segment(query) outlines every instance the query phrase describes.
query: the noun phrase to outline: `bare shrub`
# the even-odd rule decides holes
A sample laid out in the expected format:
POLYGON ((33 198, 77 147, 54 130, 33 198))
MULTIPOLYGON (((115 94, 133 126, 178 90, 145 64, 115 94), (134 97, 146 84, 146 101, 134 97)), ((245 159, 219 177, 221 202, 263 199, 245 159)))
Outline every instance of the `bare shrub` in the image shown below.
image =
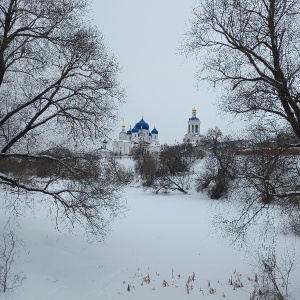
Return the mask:
POLYGON ((279 260, 276 254, 276 245, 274 241, 269 247, 264 247, 266 251, 265 252, 261 251, 258 255, 258 270, 259 276, 256 276, 256 280, 253 281, 254 285, 254 289, 250 297, 251 300, 283 300, 287 299, 289 295, 290 281, 290 277, 292 272, 297 266, 299 262, 299 256, 298 259, 295 255, 295 249, 289 249, 286 247, 284 251, 284 254, 279 260))
POLYGON ((235 178, 237 165, 236 157, 235 153, 236 147, 229 136, 224 136, 220 129, 216 127, 216 128, 208 130, 206 137, 206 146, 208 150, 208 154, 205 159, 205 166, 203 171, 197 176, 196 181, 196 190, 201 191, 207 190, 208 195, 212 199, 218 199, 226 196, 231 182, 235 178))
POLYGON ((139 144, 139 146, 132 151, 134 162, 135 160, 135 169, 136 173, 140 175, 142 180, 142 186, 146 187, 147 188, 153 186, 155 179, 157 175, 158 160, 156 156, 148 151, 148 150, 143 144, 139 144))
POLYGON ((25 179, 36 176, 40 178, 47 178, 53 176, 58 176, 62 179, 77 180, 81 177, 89 178, 93 177, 94 178, 98 175, 99 171, 98 164, 99 156, 93 153, 83 153, 72 151, 69 149, 61 147, 42 152, 37 155, 15 155, 12 157, 3 157, 1 161, 0 172, 7 174, 11 174, 16 177, 25 179))
POLYGON ((12 270, 13 265, 16 264, 17 254, 19 246, 23 246, 23 242, 18 239, 15 234, 13 230, 11 230, 7 224, 4 230, 0 236, 0 291, 5 292, 11 290, 21 285, 22 282, 26 279, 26 275, 21 272, 16 274, 12 270))

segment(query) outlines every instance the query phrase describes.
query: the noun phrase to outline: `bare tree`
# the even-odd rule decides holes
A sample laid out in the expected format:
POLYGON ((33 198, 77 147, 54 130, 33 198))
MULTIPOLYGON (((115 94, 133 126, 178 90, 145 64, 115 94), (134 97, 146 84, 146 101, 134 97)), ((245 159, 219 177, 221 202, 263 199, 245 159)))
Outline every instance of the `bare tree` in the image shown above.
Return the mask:
MULTIPOLYGON (((86 18, 87 1, 83 0, 9 0, 0 3, 0 164, 8 159, 20 161, 27 160, 29 169, 32 161, 41 163, 47 160, 74 175, 73 179, 64 180, 59 172, 43 178, 34 177, 26 180, 11 173, 0 173, 0 185, 18 195, 25 193, 39 193, 46 199, 50 199, 60 215, 73 224, 76 220, 89 227, 94 234, 100 233, 103 226, 101 213, 105 207, 113 214, 118 210, 117 198, 122 184, 116 180, 115 174, 110 167, 109 162, 102 157, 100 171, 94 178, 85 175, 83 169, 87 170, 88 166, 77 160, 75 164, 67 156, 56 156, 51 153, 41 155, 41 150, 46 150, 50 147, 55 148, 59 145, 88 145, 108 136, 110 126, 116 117, 116 109, 123 96, 123 91, 120 87, 117 78, 119 67, 115 58, 105 46, 102 35, 92 26, 87 25, 86 18)), ((12 202, 17 206, 18 202, 12 202)))
POLYGON ((170 175, 174 175, 178 173, 187 171, 196 158, 192 159, 193 155, 192 148, 189 148, 190 144, 181 144, 179 145, 171 146, 165 145, 163 146, 159 156, 160 160, 160 164, 170 175))
POLYGON ((218 199, 222 197, 226 197, 230 186, 231 181, 233 181, 237 175, 237 160, 235 152, 236 150, 236 145, 230 136, 224 136, 219 128, 215 127, 214 129, 209 129, 205 138, 205 146, 208 150, 208 154, 205 158, 205 163, 203 171, 199 173, 196 179, 196 187, 198 191, 207 190, 209 196, 213 199, 218 199))
POLYGON ((201 80, 209 80, 213 85, 220 84, 228 89, 221 107, 233 113, 242 114, 272 116, 286 121, 290 126, 300 141, 300 95, 299 91, 300 69, 299 53, 300 45, 300 34, 298 29, 300 24, 300 2, 296 0, 203 0, 194 10, 194 17, 191 23, 190 29, 187 33, 183 48, 186 53, 194 53, 198 55, 201 67, 199 74, 201 80))
POLYGON ((279 132, 267 129, 263 126, 258 125, 250 130, 246 150, 237 151, 235 179, 230 186, 230 192, 227 197, 232 201, 235 213, 230 217, 225 214, 221 215, 222 223, 227 233, 231 234, 234 240, 240 237, 244 238, 247 229, 253 225, 261 217, 266 218, 265 223, 273 226, 274 221, 273 217, 268 220, 268 212, 269 208, 276 208, 277 212, 281 214, 280 220, 284 229, 289 230, 289 223, 287 220, 293 220, 293 230, 295 234, 299 225, 299 215, 300 201, 299 166, 298 168, 299 157, 291 152, 290 146, 295 137, 291 136, 288 138, 290 133, 286 132, 279 132))
POLYGON ((198 154, 194 152, 192 146, 189 144, 179 144, 172 146, 164 145, 161 150, 159 156, 157 171, 157 175, 153 185, 153 190, 157 193, 168 193, 171 191, 178 191, 187 194, 190 188, 193 181, 194 173, 192 169, 192 166, 195 161, 198 154))
POLYGON ((157 156, 152 153, 150 153, 146 147, 142 144, 139 144, 137 148, 134 148, 132 152, 134 161, 135 161, 135 172, 141 176, 142 182, 142 186, 146 188, 148 188, 152 186, 156 177, 157 173, 157 167, 158 160, 157 156))
POLYGON ((179 191, 185 194, 187 194, 193 179, 193 173, 191 169, 192 164, 196 159, 197 154, 193 153, 192 149, 189 145, 181 144, 183 145, 170 146, 164 145, 159 153, 151 153, 142 145, 135 149, 133 156, 135 163, 135 170, 141 177, 143 187, 152 189, 156 193, 168 193, 171 191, 179 191))
POLYGON ((167 174, 167 173, 157 177, 152 187, 156 194, 161 193, 167 194, 171 191, 178 191, 183 193, 184 194, 188 194, 189 189, 191 188, 191 184, 193 181, 193 172, 190 170, 186 171, 177 173, 173 175, 167 174))

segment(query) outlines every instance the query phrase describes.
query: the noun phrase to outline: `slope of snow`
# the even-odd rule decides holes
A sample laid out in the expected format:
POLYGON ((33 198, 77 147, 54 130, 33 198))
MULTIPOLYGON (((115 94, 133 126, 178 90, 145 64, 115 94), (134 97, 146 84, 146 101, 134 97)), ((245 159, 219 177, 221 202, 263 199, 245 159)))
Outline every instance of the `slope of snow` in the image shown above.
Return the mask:
MULTIPOLYGON (((211 201, 201 194, 183 195, 154 195, 132 186, 126 189, 128 208, 124 217, 113 222, 111 233, 104 243, 89 243, 78 228, 76 235, 66 232, 60 232, 54 229, 54 225, 47 216, 47 212, 37 204, 37 211, 34 216, 28 213, 18 220, 19 224, 17 231, 18 237, 26 242, 26 246, 20 250, 20 254, 14 267, 15 272, 23 271, 27 277, 23 284, 12 292, 0 293, 0 300, 8 299, 21 300, 79 300, 88 299, 92 300, 105 299, 126 300, 141 299, 145 300, 186 299, 224 299, 223 292, 226 299, 248 300, 252 287, 247 275, 253 278, 254 274, 245 252, 236 250, 221 239, 211 225, 214 209, 211 201), (229 278, 242 282, 244 287, 235 289, 228 284, 229 278), (194 288, 187 293, 186 284, 189 276, 192 277, 194 271, 195 279, 188 284, 194 288), (216 289, 215 294, 210 294, 210 289, 216 289), (163 287, 164 279, 168 285, 163 287)), ((288 299, 300 299, 300 286, 296 279, 300 277, 299 268, 293 274, 293 296, 288 299)), ((1 210, 0 215, 0 224, 9 217, 1 210)))

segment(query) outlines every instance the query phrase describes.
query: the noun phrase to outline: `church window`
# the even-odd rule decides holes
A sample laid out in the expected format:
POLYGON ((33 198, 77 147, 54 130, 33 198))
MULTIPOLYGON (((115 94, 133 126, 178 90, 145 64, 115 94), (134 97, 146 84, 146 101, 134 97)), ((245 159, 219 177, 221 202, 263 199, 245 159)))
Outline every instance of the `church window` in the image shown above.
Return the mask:
POLYGON ((192 133, 194 133, 194 125, 192 125, 192 133))

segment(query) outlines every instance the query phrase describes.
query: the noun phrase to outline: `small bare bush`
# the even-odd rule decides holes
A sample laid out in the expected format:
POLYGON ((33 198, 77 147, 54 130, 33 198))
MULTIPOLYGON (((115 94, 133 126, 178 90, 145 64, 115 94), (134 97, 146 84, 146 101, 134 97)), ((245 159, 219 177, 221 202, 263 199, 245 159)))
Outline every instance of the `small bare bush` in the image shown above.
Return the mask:
POLYGON ((295 256, 295 249, 289 250, 286 245, 286 248, 283 255, 279 260, 276 254, 276 246, 274 241, 270 246, 265 249, 268 250, 264 253, 262 252, 257 256, 259 257, 258 264, 258 270, 260 275, 255 277, 254 284, 254 289, 249 300, 284 300, 288 298, 290 285, 291 285, 290 278, 292 271, 296 268, 300 258, 295 256))
POLYGON ((0 290, 4 293, 9 290, 11 290, 19 286, 26 278, 26 274, 25 276, 22 272, 15 274, 12 268, 16 261, 18 248, 24 244, 15 236, 15 232, 9 229, 5 231, 0 235, 0 290))

